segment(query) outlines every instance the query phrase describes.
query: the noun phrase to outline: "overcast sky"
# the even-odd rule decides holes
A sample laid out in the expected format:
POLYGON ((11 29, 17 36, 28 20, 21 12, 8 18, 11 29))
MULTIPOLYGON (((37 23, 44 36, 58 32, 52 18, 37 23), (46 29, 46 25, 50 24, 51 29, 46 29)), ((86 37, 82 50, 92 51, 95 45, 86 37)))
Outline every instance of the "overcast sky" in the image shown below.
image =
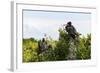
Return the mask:
POLYGON ((59 33, 58 31, 59 27, 62 27, 62 24, 66 24, 68 21, 72 21, 73 26, 75 27, 77 31, 81 33, 82 35, 86 35, 87 33, 91 33, 91 14, 89 13, 80 13, 74 12, 76 13, 72 12, 58 12, 42 11, 23 11, 23 38, 29 38, 34 37, 36 39, 40 39, 44 37, 44 34, 48 34, 46 35, 49 36, 53 39, 58 39, 59 37, 59 33))

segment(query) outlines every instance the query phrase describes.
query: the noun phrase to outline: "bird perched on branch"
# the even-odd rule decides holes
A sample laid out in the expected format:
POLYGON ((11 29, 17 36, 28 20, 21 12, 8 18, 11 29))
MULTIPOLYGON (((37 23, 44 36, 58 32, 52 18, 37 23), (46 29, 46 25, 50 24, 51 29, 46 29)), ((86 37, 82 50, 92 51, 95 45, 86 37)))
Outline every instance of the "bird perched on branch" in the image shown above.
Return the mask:
POLYGON ((65 24, 65 29, 67 33, 68 31, 68 35, 72 38, 75 39, 77 34, 77 32, 74 26, 73 26, 71 21, 70 20, 67 24, 66 26, 65 24))

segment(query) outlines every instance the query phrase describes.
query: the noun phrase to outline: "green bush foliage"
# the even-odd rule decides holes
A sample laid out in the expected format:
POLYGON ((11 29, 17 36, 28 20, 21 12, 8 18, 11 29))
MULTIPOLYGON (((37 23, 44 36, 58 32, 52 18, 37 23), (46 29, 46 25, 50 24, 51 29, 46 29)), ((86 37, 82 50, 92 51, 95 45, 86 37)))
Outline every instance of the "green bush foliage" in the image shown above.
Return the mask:
MULTIPOLYGON (((47 43, 51 45, 53 47, 47 48, 49 49, 43 52, 39 53, 39 50, 38 41, 40 41, 33 38, 25 39, 23 37, 23 43, 22 52, 23 52, 22 54, 23 58, 23 62, 27 62, 26 63, 30 62, 34 62, 49 61, 55 61, 68 60, 67 57, 69 53, 70 44, 69 40, 70 42, 70 38, 67 33, 64 29, 60 29, 58 30, 59 32, 59 40, 55 41, 57 40, 54 40, 50 39, 52 40, 47 40, 47 43)), ((76 48, 77 49, 76 54, 76 60, 80 60, 91 59, 91 34, 87 34, 87 36, 79 35, 75 41, 75 45, 74 45, 76 48)))

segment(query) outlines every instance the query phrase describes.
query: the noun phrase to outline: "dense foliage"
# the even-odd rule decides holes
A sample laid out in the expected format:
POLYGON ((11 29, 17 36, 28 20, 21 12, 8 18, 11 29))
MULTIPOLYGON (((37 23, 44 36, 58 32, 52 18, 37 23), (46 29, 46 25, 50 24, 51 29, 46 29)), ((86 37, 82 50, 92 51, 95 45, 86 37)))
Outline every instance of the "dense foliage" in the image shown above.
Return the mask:
MULTIPOLYGON (((47 50, 43 52, 39 53, 39 48, 38 44, 39 40, 33 39, 35 38, 23 39, 23 62, 33 62, 48 61, 55 61, 68 60, 67 57, 69 53, 70 43, 70 36, 69 38, 68 33, 66 33, 63 29, 59 29, 59 39, 58 41, 54 40, 50 39, 52 40, 46 40, 48 44, 49 44, 53 47, 49 47, 48 50, 47 50)), ((76 41, 75 39, 74 44, 75 42, 74 47, 76 47, 76 60, 81 59, 79 60, 90 59, 91 57, 91 34, 87 34, 87 36, 79 35, 78 34, 76 41)))

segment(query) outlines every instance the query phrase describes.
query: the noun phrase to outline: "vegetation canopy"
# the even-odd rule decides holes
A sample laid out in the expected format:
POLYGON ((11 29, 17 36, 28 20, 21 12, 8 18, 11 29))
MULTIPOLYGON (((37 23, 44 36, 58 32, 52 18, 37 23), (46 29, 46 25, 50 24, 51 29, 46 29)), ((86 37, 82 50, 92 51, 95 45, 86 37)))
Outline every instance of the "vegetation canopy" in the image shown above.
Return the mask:
POLYGON ((23 48, 22 46, 23 56, 22 54, 23 58, 23 62, 27 62, 26 63, 30 62, 34 62, 49 61, 58 61, 67 60, 65 61, 70 60, 80 60, 91 59, 91 34, 88 34, 85 36, 79 34, 81 33, 77 32, 77 35, 75 39, 70 40, 70 36, 68 34, 65 30, 66 29, 59 28, 59 40, 48 39, 44 38, 45 39, 44 41, 42 40, 38 40, 34 38, 30 38, 26 39, 23 38, 23 46, 22 44, 23 48), (74 51, 69 49, 73 49, 75 50, 74 53, 72 52, 74 51), (72 57, 72 54, 71 53, 75 54, 73 55, 76 57, 72 57), (39 43, 43 42, 42 43, 42 45, 39 43), (40 47, 42 46, 42 48, 40 47))

